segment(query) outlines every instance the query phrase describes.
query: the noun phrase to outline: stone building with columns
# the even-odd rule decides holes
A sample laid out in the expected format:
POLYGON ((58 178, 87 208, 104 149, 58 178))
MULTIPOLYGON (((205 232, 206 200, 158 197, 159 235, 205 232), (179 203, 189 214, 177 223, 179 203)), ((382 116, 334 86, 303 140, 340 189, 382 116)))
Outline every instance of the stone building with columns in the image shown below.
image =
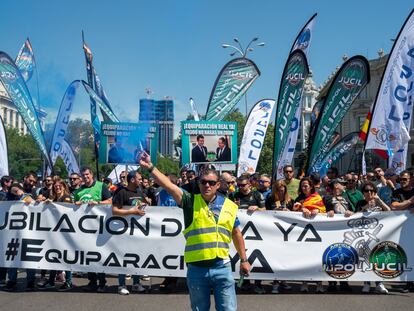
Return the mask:
MULTIPOLYGON (((18 129, 21 134, 27 134, 28 132, 27 127, 23 119, 17 110, 17 109, 10 99, 2 83, 0 81, 0 115, 3 120, 5 126, 7 127, 14 128, 18 129)), ((42 109, 36 109, 38 115, 39 121, 44 130, 44 123, 47 113, 42 109)))

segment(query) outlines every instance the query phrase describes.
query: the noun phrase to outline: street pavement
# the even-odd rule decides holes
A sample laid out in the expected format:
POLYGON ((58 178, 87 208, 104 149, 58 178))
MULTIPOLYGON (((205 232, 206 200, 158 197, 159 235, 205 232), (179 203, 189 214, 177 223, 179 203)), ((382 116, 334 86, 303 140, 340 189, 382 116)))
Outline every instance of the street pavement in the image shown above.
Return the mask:
MULTIPOLYGON (((48 291, 24 292, 24 279, 19 279, 18 290, 13 292, 0 291, 0 310, 20 311, 31 310, 43 310, 76 311, 80 310, 97 311, 147 310, 156 311, 190 310, 189 299, 184 282, 181 282, 173 293, 161 293, 158 285, 162 282, 162 278, 151 278, 151 281, 143 281, 144 286, 152 289, 143 294, 131 294, 127 296, 117 295, 117 277, 108 277, 108 287, 106 293, 87 293, 82 291, 82 285, 87 285, 87 279, 76 277, 74 280, 75 288, 67 292, 48 291)), ((292 290, 275 295, 271 293, 271 282, 263 282, 266 294, 261 295, 245 292, 238 294, 238 310, 260 311, 273 310, 281 311, 285 310, 292 311, 299 310, 314 311, 347 311, 351 310, 368 311, 390 310, 395 311, 402 310, 407 311, 413 309, 414 301, 414 293, 405 294, 400 292, 401 283, 385 283, 390 291, 390 295, 366 294, 360 294, 362 283, 352 283, 353 293, 338 293, 315 294, 315 285, 310 286, 310 294, 301 294, 299 290, 300 283, 294 281, 292 290)), ((214 310, 214 300, 212 296, 212 306, 210 310, 214 310)), ((131 284, 132 280, 127 280, 127 284, 131 284)), ((57 287, 61 284, 57 283, 57 287)))

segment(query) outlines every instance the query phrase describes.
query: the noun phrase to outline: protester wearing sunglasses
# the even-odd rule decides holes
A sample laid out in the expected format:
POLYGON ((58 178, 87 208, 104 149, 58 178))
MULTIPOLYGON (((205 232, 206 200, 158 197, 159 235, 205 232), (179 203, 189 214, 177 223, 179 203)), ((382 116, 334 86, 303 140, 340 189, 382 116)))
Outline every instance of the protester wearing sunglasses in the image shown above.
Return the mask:
POLYGON ((189 291, 192 310, 209 310, 211 288, 213 291, 216 305, 221 310, 237 310, 237 303, 234 280, 232 274, 229 252, 229 247, 232 240, 240 258, 240 275, 249 276, 250 266, 246 256, 244 240, 240 228, 240 223, 237 217, 238 206, 228 199, 216 193, 220 185, 218 174, 215 170, 204 170, 199 177, 200 194, 189 193, 183 190, 173 183, 151 163, 149 155, 144 152, 141 156, 139 164, 150 172, 155 179, 156 183, 165 189, 175 200, 179 206, 183 208, 186 244, 184 254, 184 258, 187 265, 187 283, 189 291))
POLYGON ((298 197, 298 189, 300 180, 294 178, 294 173, 295 173, 294 169, 292 165, 285 165, 283 169, 283 173, 285 178, 284 180, 286 184, 288 191, 290 197, 294 200, 298 197))
POLYGON ((72 173, 69 178, 69 182, 70 186, 69 187, 69 191, 73 197, 74 192, 76 192, 80 187, 82 183, 82 179, 80 175, 81 174, 76 173, 72 173))
MULTIPOLYGON (((258 211, 266 210, 265 205, 265 201, 264 197, 260 192, 256 190, 252 190, 251 181, 247 175, 241 175, 237 180, 237 187, 238 189, 232 197, 232 200, 238 205, 240 209, 246 209, 250 213, 258 211)), ((255 280, 254 292, 258 294, 264 294, 265 291, 261 284, 261 280, 255 280)), ((250 282, 246 280, 245 281, 242 286, 242 289, 246 290, 250 290, 250 282)))
POLYGON ((358 202, 364 199, 362 192, 357 189, 357 184, 355 179, 353 175, 351 174, 346 174, 345 176, 346 188, 345 192, 343 194, 344 197, 349 201, 352 211, 355 212, 357 211, 356 206, 358 202))
MULTIPOLYGON (((357 210, 361 212, 370 212, 387 211, 391 211, 390 207, 385 204, 377 195, 377 188, 373 182, 368 181, 363 184, 361 189, 364 197, 365 198, 357 203, 357 210)), ((388 294, 388 291, 382 282, 376 282, 375 292, 382 294, 388 294)), ((364 285, 362 289, 362 293, 369 293, 371 288, 370 282, 364 282, 364 285)))

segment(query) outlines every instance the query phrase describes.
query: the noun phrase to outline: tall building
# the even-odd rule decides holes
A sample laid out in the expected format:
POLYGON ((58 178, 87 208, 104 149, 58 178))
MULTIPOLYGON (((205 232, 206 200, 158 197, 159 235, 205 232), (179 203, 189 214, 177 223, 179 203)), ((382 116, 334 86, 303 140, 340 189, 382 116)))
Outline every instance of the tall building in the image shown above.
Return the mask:
MULTIPOLYGON (((2 83, 0 81, 0 115, 3 120, 5 126, 18 129, 21 134, 27 134, 28 132, 27 127, 23 119, 17 110, 17 109, 11 100, 2 83)), ((43 130, 44 130, 44 123, 47 113, 42 109, 36 109, 38 115, 39 121, 43 130)))
POLYGON ((153 123, 156 125, 158 133, 158 150, 161 154, 171 156, 173 155, 173 144, 174 122, 174 103, 172 99, 167 98, 162 100, 146 99, 140 99, 139 122, 146 122, 153 123))

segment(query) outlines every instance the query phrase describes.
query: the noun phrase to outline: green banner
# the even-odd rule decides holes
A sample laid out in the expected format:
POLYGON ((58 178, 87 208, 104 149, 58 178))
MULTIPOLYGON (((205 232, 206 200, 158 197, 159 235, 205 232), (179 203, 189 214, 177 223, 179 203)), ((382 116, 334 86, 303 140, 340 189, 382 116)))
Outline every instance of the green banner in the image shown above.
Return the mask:
POLYGON ((182 164, 192 163, 231 164, 237 164, 237 122, 211 121, 182 121, 181 124, 182 146, 182 164))
POLYGON ((157 154, 157 145, 158 137, 155 125, 142 123, 112 122, 101 122, 101 138, 99 148, 99 163, 120 164, 128 164, 135 165, 139 162, 137 160, 140 152, 145 151, 150 155, 152 163, 156 164, 157 154))
POLYGON ((285 66, 282 77, 281 85, 279 91, 275 124, 274 146, 273 161, 273 172, 276 173, 280 156, 287 141, 288 137, 296 111, 301 102, 303 87, 309 71, 307 60, 303 50, 295 50, 290 55, 285 66))
POLYGON ((256 65, 250 59, 244 58, 236 58, 227 63, 220 72, 216 80, 213 88, 211 94, 206 114, 206 120, 211 120, 219 121, 223 119, 234 107, 256 79, 260 76, 260 72, 256 65))
POLYGON ((361 56, 354 56, 344 63, 337 73, 330 87, 326 97, 325 103, 322 110, 320 120, 313 138, 308 164, 308 168, 313 167, 317 161, 321 160, 329 150, 332 137, 336 129, 356 98, 370 80, 369 64, 365 57, 361 56))

